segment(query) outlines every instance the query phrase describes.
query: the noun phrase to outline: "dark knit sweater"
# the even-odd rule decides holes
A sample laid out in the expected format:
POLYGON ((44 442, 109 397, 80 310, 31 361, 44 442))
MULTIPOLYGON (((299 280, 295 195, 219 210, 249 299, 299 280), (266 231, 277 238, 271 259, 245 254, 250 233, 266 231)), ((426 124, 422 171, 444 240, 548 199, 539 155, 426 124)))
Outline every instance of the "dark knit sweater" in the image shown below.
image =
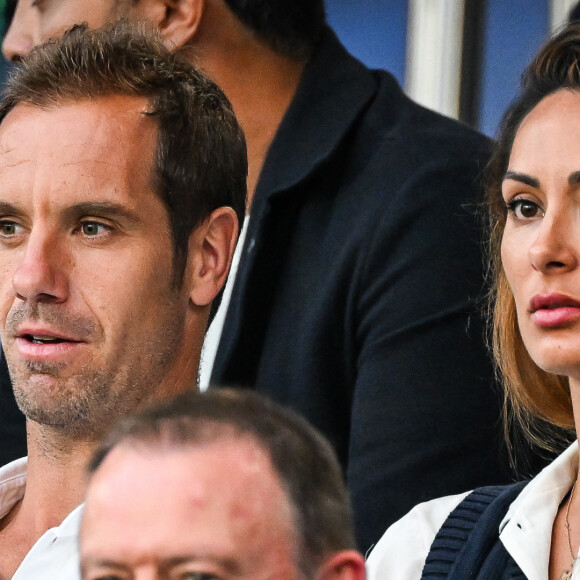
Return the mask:
POLYGON ((527 578, 508 552, 499 538, 499 526, 511 504, 519 494, 527 482, 523 482, 506 486, 489 486, 476 489, 463 500, 448 517, 436 536, 426 560, 422 575, 422 580, 476 580, 519 580, 527 578))

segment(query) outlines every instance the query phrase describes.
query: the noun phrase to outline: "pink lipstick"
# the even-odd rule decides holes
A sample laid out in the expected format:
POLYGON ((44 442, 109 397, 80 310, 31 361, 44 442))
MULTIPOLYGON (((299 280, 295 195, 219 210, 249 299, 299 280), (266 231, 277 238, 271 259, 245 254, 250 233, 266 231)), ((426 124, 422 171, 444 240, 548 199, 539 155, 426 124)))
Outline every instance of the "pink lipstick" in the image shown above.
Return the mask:
POLYGON ((580 302, 566 295, 558 293, 535 295, 530 302, 530 311, 533 322, 538 326, 546 328, 564 326, 580 319, 580 302))

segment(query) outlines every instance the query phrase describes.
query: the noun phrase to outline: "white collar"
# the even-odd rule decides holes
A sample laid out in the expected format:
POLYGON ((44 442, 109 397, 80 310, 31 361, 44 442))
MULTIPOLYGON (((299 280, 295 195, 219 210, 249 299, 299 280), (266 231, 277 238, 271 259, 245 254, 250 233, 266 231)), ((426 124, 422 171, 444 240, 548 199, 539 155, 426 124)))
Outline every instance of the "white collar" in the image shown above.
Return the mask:
POLYGON ((25 457, 11 462, 1 467, 0 468, 0 519, 6 516, 18 501, 23 498, 26 483, 27 469, 27 458, 25 457))
POLYGON ((562 501, 573 485, 578 473, 578 442, 576 441, 567 450, 540 472, 522 491, 511 505, 499 528, 501 541, 520 567, 529 580, 543 580, 548 577, 548 572, 553 522, 562 501))

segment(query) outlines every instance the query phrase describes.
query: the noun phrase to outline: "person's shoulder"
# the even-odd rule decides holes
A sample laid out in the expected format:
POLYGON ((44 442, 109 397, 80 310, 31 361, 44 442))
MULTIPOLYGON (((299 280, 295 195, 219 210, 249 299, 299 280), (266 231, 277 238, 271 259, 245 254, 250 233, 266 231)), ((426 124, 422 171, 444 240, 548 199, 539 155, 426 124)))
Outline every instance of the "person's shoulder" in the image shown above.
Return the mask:
POLYGON ((369 555, 366 566, 368 580, 382 580, 393 578, 400 580, 412 580, 419 579, 430 548, 437 533, 449 515, 470 492, 435 499, 418 505, 402 518, 390 526, 369 555))
POLYGON ((460 154, 467 146, 471 154, 473 149, 489 154, 491 140, 466 124, 438 113, 422 106, 407 96, 398 81, 389 71, 369 68, 346 50, 333 31, 327 28, 310 64, 301 85, 307 98, 304 103, 312 109, 312 98, 320 98, 329 112, 334 115, 341 108, 343 116, 347 111, 356 112, 358 130, 365 128, 365 137, 376 145, 384 134, 399 147, 401 141, 411 141, 414 151, 426 149, 432 141, 434 153, 447 143, 459 143, 457 150, 460 154), (423 140, 415 139, 419 134, 423 140))
POLYGON ((377 84, 376 96, 364 117, 378 129, 387 132, 390 140, 409 143, 415 152, 425 151, 432 155, 446 155, 452 152, 461 159, 474 155, 488 157, 491 151, 492 140, 464 122, 446 116, 420 105, 407 96, 389 72, 374 69, 373 74, 377 84))

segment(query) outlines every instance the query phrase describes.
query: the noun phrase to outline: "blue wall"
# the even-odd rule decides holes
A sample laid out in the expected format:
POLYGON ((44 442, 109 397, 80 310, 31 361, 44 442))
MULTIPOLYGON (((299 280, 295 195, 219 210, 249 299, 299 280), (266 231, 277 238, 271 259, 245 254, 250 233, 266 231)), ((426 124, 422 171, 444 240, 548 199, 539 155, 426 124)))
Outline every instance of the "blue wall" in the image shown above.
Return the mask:
POLYGON ((370 67, 386 69, 396 76, 402 86, 404 82, 407 16, 407 0, 326 0, 326 5, 328 20, 348 50, 370 67))
POLYGON ((487 0, 485 35, 482 74, 480 118, 479 128, 488 135, 495 135, 501 116, 518 91, 521 74, 549 33, 549 12, 547 0, 487 0))

